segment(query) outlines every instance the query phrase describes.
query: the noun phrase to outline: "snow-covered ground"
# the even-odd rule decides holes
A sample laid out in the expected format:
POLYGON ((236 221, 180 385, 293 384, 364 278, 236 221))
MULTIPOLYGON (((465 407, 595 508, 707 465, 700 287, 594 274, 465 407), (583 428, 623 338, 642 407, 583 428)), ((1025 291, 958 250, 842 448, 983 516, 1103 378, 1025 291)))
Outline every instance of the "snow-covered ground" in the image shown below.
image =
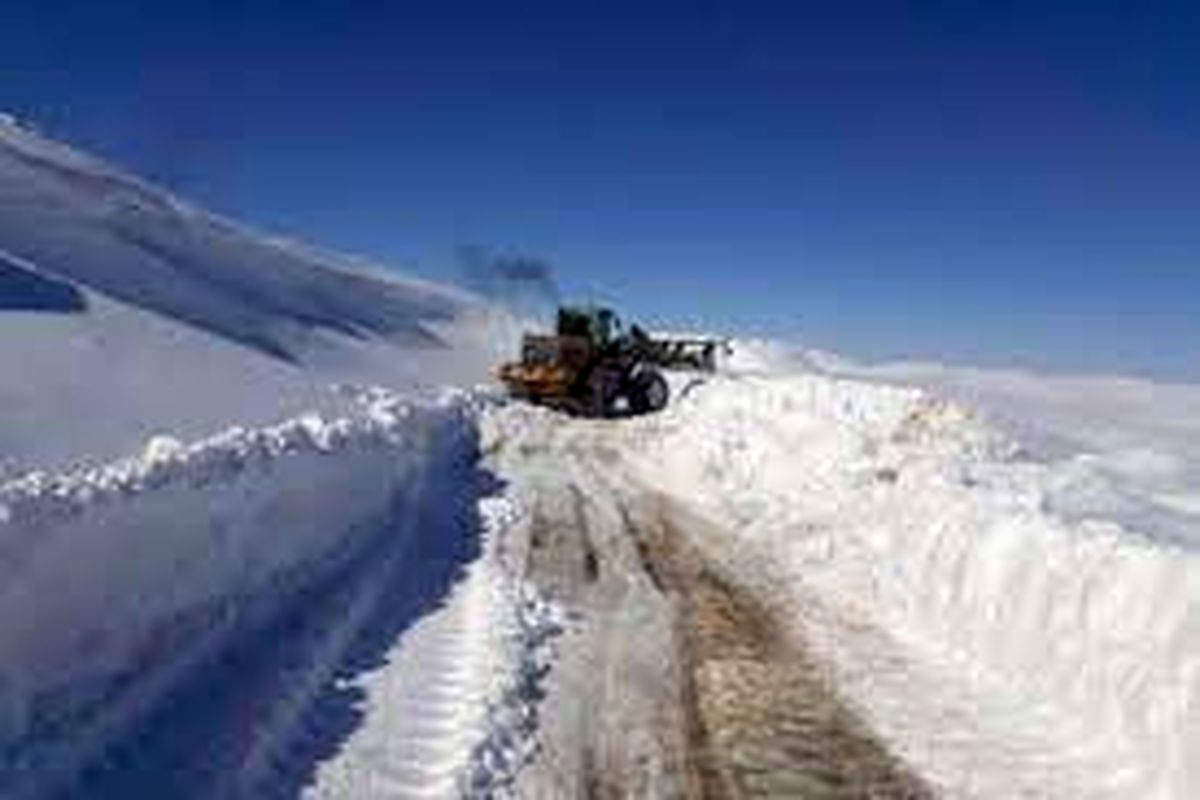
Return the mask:
MULTIPOLYGON (((539 748, 541 687, 565 610, 583 619, 558 685, 599 687, 623 703, 614 714, 584 697, 567 698, 549 727, 635 769, 654 753, 657 719, 636 700, 669 695, 674 603, 633 541, 638 525, 697 531, 688 546, 714 559, 824 666, 841 699, 929 785, 950 797, 1192 798, 1200 784, 1200 389, 1121 379, 1050 377, 915 365, 869 367, 779 344, 740 342, 723 374, 673 377, 677 397, 665 414, 634 420, 583 423, 444 387, 476 383, 515 340, 512 320, 475 297, 251 233, 95 160, 0 119, 0 718, 0 795, 239 797, 489 796, 510 791, 539 748), (555 596, 544 596, 522 573, 541 558, 555 596), (481 408, 496 451, 478 453, 481 408), (587 725, 628 726, 636 720, 630 742, 587 725), (635 632, 658 631, 661 641, 637 643, 635 632), (638 691, 608 685, 626 675, 638 691)), ((561 740, 537 782, 596 756, 561 740)), ((683 785, 657 762, 656 786, 683 785)))
POLYGON ((108 459, 134 453, 144 439, 161 432, 192 439, 217 433, 232 425, 261 425, 332 403, 327 386, 334 382, 382 385, 408 392, 483 380, 499 353, 511 350, 515 328, 504 314, 462 291, 381 271, 366 264, 259 234, 208 213, 97 160, 10 123, 0 122, 0 421, 0 474, 31 465, 59 465, 76 458, 108 459))
POLYGON ((1049 500, 1061 514, 1078 518, 1101 516, 1122 521, 1130 531, 1171 541, 1200 545, 1200 386, 1165 383, 1123 376, 1077 376, 949 366, 934 363, 912 362, 866 365, 822 352, 771 342, 741 342, 732 367, 742 372, 811 372, 887 384, 919 386, 971 409, 1011 437, 1032 458, 1059 463, 1049 500))
POLYGON ((313 415, 258 431, 234 431, 188 446, 162 437, 151 441, 142 457, 63 474, 33 473, 0 487, 4 609, 0 619, 0 753, 5 754, 0 784, 5 796, 36 796, 121 734, 125 725, 169 691, 180 677, 236 639, 250 635, 274 615, 291 594, 317 582, 384 538, 414 537, 413 516, 425 501, 421 490, 463 440, 461 413, 454 404, 421 409, 374 397, 356 415, 329 421, 313 415))
MULTIPOLYGON (((1189 797, 1200 788, 1194 755, 1200 747, 1200 556, 1191 545, 1163 539, 1149 517, 1141 527, 1124 499, 1091 498, 1091 504, 1063 510, 1064 489, 1079 481, 1080 454, 1067 450, 1033 456, 1021 443, 971 412, 924 390, 829 376, 829 359, 780 357, 781 349, 750 348, 731 374, 696 385, 663 418, 645 421, 636 445, 644 479, 695 506, 735 538, 748 580, 789 599, 796 621, 829 661, 842 688, 907 759, 951 796, 1189 797), (873 627, 893 642, 857 644, 856 627, 873 627)), ((1112 426, 1113 439, 1138 436, 1136 423, 1122 430, 1118 419, 1068 417, 1079 431, 1112 426)), ((1193 421, 1162 416, 1158 424, 1185 427, 1193 421)), ((1139 489, 1117 479, 1109 484, 1132 493, 1139 489)))
POLYGON ((1051 499, 1056 511, 1074 517, 1101 516, 1119 520, 1130 531, 1200 547, 1200 386, 1165 384, 1137 378, 1096 376, 1055 376, 1021 372, 909 364, 860 369, 855 373, 869 379, 897 381, 925 386, 941 395, 983 410, 991 422, 1013 434, 1034 457, 1063 462, 1051 499))

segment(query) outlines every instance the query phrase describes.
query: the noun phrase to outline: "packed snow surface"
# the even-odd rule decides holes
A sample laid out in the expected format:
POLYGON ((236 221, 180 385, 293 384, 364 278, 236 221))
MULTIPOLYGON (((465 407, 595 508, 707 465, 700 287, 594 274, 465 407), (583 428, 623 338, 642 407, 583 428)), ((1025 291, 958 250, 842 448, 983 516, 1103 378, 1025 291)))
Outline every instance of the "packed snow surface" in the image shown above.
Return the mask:
POLYGON ((530 587, 506 572, 489 551, 498 545, 515 513, 508 498, 496 497, 480 503, 484 554, 469 564, 440 609, 423 617, 397 640, 386 657, 375 668, 346 683, 361 692, 367 712, 362 724, 349 734, 334 757, 322 763, 303 797, 343 800, 378 797, 502 797, 520 769, 532 756, 534 711, 549 643, 562 629, 561 611, 530 587))

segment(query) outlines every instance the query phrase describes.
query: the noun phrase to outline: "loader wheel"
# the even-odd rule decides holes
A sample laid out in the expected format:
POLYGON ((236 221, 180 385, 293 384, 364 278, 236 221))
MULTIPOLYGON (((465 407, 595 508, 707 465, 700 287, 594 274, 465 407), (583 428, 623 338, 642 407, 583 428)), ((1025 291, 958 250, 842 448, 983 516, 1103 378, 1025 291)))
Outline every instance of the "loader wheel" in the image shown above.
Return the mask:
POLYGON ((660 411, 667 405, 669 398, 669 387, 664 377, 657 370, 647 369, 638 373, 632 382, 629 396, 630 410, 636 414, 642 414, 660 411))
POLYGON ((620 393, 620 385, 619 376, 613 371, 606 369, 596 369, 588 380, 588 397, 585 403, 587 416, 602 418, 613 416, 616 410, 616 403, 620 393))

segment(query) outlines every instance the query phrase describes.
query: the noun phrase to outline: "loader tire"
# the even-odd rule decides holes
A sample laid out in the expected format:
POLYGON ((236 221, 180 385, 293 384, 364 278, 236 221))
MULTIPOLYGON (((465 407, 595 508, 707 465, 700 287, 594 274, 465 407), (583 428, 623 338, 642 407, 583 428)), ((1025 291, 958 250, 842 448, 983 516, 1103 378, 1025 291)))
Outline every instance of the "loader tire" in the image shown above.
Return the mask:
POLYGON ((620 379, 618 374, 610 370, 601 368, 594 371, 588 380, 588 396, 584 404, 587 416, 598 418, 606 418, 616 415, 617 401, 620 394, 620 379))
POLYGON ((643 414, 656 412, 665 408, 669 400, 669 387, 663 375, 655 369, 645 369, 638 373, 633 379, 629 397, 630 410, 635 414, 643 414))

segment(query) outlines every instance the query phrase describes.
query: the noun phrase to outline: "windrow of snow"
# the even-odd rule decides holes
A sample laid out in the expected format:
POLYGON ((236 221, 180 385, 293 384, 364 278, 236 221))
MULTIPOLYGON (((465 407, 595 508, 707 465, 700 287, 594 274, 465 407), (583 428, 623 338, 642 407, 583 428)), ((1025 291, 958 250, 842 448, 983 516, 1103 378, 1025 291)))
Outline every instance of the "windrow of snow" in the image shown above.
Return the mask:
POLYGON ((441 402, 415 405, 379 392, 361 395, 348 415, 330 419, 313 414, 259 430, 236 430, 190 445, 161 437, 150 442, 141 457, 63 474, 33 473, 0 486, 0 793, 7 797, 36 796, 64 780, 199 664, 235 638, 255 631, 292 597, 387 537, 407 537, 424 498, 421 487, 467 445, 464 401, 448 394, 441 402))
POLYGON ((905 758, 952 797, 1186 798, 1200 792, 1200 559, 1192 550, 1160 544, 1109 519, 1059 515, 1052 502, 1064 464, 1026 458, 1019 447, 971 414, 918 389, 762 369, 696 384, 666 414, 638 423, 643 476, 733 533, 729 561, 742 564, 747 580, 778 596, 806 642, 831 664, 832 674, 852 701, 905 758))

